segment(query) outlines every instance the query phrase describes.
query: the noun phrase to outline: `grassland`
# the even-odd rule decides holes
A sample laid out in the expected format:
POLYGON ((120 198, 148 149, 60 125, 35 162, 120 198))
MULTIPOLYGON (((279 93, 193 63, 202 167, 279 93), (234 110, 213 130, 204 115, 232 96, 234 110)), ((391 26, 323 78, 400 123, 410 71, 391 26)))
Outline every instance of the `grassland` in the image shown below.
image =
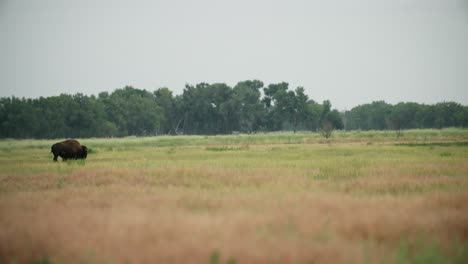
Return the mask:
POLYGON ((277 133, 249 135, 156 137, 112 139, 80 139, 91 151, 86 161, 53 162, 49 147, 58 140, 0 140, 0 263, 468 263, 468 129, 403 131, 403 137, 397 140, 392 131, 338 132, 328 142, 315 133, 277 133))

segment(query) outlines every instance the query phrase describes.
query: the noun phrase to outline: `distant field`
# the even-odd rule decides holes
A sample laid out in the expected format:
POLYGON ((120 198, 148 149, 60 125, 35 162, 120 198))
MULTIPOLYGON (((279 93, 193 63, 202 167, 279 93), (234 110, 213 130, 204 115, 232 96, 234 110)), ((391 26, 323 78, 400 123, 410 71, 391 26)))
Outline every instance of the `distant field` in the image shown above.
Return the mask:
POLYGON ((316 133, 274 133, 247 135, 134 137, 106 139, 79 139, 91 150, 86 161, 53 162, 49 147, 59 140, 0 140, 0 263, 468 263, 468 130, 456 129, 403 131, 403 136, 397 140, 393 131, 338 132, 328 141, 316 133))

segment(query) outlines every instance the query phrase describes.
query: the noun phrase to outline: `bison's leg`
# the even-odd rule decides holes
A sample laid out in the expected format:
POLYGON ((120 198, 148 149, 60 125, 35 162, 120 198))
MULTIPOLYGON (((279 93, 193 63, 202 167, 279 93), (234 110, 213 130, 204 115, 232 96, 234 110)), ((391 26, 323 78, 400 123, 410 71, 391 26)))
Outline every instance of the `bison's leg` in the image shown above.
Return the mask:
POLYGON ((55 155, 54 156, 53 161, 57 162, 58 155, 53 154, 55 155))
POLYGON ((62 161, 67 161, 68 157, 69 158, 66 152, 65 151, 61 151, 59 154, 59 155, 62 159, 62 161))

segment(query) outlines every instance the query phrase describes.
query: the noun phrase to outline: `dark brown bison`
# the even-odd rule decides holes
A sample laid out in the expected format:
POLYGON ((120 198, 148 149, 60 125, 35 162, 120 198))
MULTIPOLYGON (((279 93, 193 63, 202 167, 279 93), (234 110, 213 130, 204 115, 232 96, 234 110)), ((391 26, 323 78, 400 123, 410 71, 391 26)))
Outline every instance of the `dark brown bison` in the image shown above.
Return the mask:
POLYGON ((79 145, 81 144, 76 140, 72 139, 68 140, 65 140, 65 141, 54 144, 51 148, 51 152, 53 153, 54 157, 53 161, 57 161, 57 157, 59 156, 63 159, 61 160, 74 159, 86 159, 87 155, 87 147, 83 145, 79 145))

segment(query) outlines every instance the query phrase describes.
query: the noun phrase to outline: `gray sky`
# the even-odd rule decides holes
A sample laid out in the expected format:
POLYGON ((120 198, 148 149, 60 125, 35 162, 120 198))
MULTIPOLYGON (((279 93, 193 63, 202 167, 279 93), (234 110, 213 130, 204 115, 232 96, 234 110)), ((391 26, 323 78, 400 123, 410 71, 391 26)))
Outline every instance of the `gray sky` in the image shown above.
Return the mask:
POLYGON ((71 0, 0 0, 0 96, 36 97, 81 92, 87 94, 95 94, 129 85, 151 91, 166 85, 177 94, 181 93, 185 84, 224 82, 233 86, 238 81, 258 78, 267 84, 282 81, 289 82, 292 87, 303 86, 310 98, 319 101, 330 99, 334 107, 342 110, 375 100, 384 100, 390 103, 409 101, 424 103, 453 101, 468 105, 468 0, 287 0, 283 1, 265 0, 169 0, 165 1, 71 0))

